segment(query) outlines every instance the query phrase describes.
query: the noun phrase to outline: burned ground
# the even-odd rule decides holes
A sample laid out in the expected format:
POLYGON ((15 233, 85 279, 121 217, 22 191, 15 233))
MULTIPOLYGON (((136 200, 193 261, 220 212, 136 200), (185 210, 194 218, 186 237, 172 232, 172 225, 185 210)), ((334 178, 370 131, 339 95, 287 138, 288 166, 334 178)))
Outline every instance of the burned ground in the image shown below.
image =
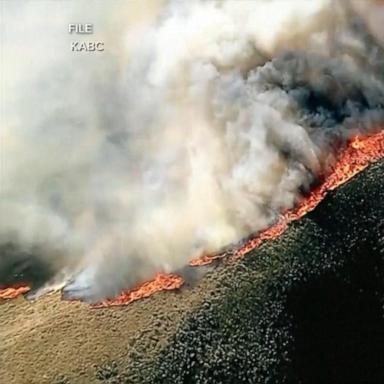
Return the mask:
POLYGON ((318 207, 304 218, 292 224, 282 236, 266 243, 237 263, 221 264, 207 273, 197 285, 179 292, 164 292, 126 307, 92 310, 86 304, 62 302, 57 295, 44 297, 32 303, 19 299, 2 303, 0 309, 0 372, 1 382, 20 384, 47 383, 240 383, 315 383, 384 382, 383 346, 384 342, 383 300, 384 296, 384 192, 382 186, 384 178, 384 163, 383 159, 361 173, 347 184, 330 193, 318 207))

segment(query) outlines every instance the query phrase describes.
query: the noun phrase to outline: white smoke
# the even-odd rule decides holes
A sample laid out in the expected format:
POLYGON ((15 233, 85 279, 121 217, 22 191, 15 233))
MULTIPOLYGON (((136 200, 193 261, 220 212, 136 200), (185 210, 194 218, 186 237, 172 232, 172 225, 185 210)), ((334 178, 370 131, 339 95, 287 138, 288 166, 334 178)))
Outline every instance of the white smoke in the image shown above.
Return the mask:
POLYGON ((271 224, 282 210, 292 207, 324 164, 331 145, 329 130, 336 129, 344 137, 344 131, 338 127, 351 125, 364 112, 364 128, 369 129, 382 116, 383 86, 374 75, 359 75, 358 84, 353 82, 357 68, 353 53, 341 62, 334 62, 335 39, 332 34, 346 22, 330 1, 284 0, 143 2, 97 2, 91 11, 82 0, 64 2, 5 2, 4 73, 4 120, 2 124, 2 170, 0 241, 31 250, 60 269, 66 267, 73 273, 81 269, 67 289, 92 301, 116 293, 121 289, 151 277, 157 271, 174 271, 202 253, 215 251, 271 224), (97 33, 90 38, 105 41, 105 53, 72 53, 68 46, 76 37, 67 34, 68 23, 85 20, 94 24, 97 33), (303 108, 312 94, 331 94, 331 104, 343 111, 343 117, 322 109, 303 108), (347 90, 334 94, 331 87, 351 83, 347 90), (292 57, 279 55, 285 51, 297 52, 292 57), (317 129, 319 120, 327 130, 317 129), (318 53, 306 56, 308 48, 318 53))

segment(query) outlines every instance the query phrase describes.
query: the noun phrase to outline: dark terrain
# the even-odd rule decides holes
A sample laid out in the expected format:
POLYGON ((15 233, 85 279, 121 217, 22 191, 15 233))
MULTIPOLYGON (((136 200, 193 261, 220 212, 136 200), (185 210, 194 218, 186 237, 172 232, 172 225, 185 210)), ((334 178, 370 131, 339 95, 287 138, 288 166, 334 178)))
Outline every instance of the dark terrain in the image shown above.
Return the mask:
POLYGON ((220 282, 215 290, 208 292, 200 308, 190 316, 172 339, 172 343, 163 351, 149 371, 143 374, 137 369, 137 379, 144 382, 175 383, 356 383, 384 383, 384 226, 384 160, 362 173, 348 184, 331 193, 312 213, 291 225, 287 232, 277 239, 264 244, 238 264, 221 270, 216 277, 220 282))
POLYGON ((86 304, 60 301, 58 294, 30 302, 20 299, 0 303, 0 382, 10 384, 53 383, 57 384, 84 383, 286 383, 384 383, 384 161, 381 160, 329 195, 315 210, 291 225, 282 236, 261 246, 236 263, 221 263, 205 275, 198 284, 177 292, 163 292, 125 307, 92 310, 86 304))

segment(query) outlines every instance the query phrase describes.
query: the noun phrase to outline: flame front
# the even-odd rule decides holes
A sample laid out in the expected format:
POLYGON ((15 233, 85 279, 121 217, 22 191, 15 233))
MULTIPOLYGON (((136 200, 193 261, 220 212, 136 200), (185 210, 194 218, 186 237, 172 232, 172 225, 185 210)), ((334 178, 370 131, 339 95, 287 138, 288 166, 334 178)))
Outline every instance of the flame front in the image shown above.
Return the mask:
MULTIPOLYGON (((326 195, 328 191, 332 190, 343 184, 374 162, 384 157, 384 131, 382 131, 370 136, 356 136, 352 138, 341 152, 336 162, 325 177, 323 182, 316 188, 293 209, 283 213, 277 223, 271 227, 265 230, 260 232, 240 247, 234 251, 234 260, 242 257, 265 241, 276 238, 282 234, 288 227, 289 223, 302 217, 316 207, 326 195)), ((121 293, 118 297, 103 302, 93 306, 95 308, 117 305, 126 305, 134 301, 151 295, 162 290, 170 290, 180 288, 184 281, 180 276, 174 275, 170 275, 158 274, 155 279, 145 283, 135 289, 121 293)), ((209 264, 216 260, 228 255, 224 252, 210 255, 205 254, 198 258, 191 260, 189 264, 192 266, 200 266, 209 264)))
POLYGON ((13 299, 17 297, 30 291, 31 287, 26 284, 16 284, 8 287, 0 288, 0 299, 13 299))
MULTIPOLYGON (((289 223, 302 217, 307 213, 311 211, 321 202, 328 192, 345 183, 372 163, 384 157, 384 130, 373 135, 367 136, 356 136, 352 138, 341 152, 336 162, 329 171, 325 178, 323 183, 316 188, 293 209, 285 212, 273 226, 265 230, 260 232, 235 251, 235 258, 239 258, 256 248, 266 240, 275 238, 282 234, 287 228, 289 223)), ((205 255, 191 261, 190 265, 194 266, 205 265, 210 263, 218 257, 217 254, 211 257, 205 255)))
MULTIPOLYGON (((259 233, 231 253, 234 254, 234 259, 240 258, 259 246, 264 241, 276 238, 286 230, 290 222, 298 219, 314 209, 326 195, 328 191, 332 190, 343 184, 370 165, 371 163, 384 157, 384 130, 373 135, 367 136, 356 136, 352 138, 341 152, 336 162, 325 177, 323 182, 317 187, 293 209, 286 212, 281 215, 279 220, 271 227, 259 233)), ((164 290, 172 290, 180 288, 184 282, 183 278, 174 274, 164 274, 158 273, 154 279, 146 282, 130 290, 124 291, 118 296, 114 298, 105 300, 92 306, 93 308, 97 308, 129 304, 137 300, 148 297, 157 292, 164 290)), ((30 287, 26 284, 0 289, 0 299, 9 299, 14 298, 29 291, 30 287)), ((204 255, 198 258, 191 260, 190 266, 199 266, 211 263, 215 260, 225 257, 229 253, 223 252, 210 255, 204 255)))
POLYGON ((180 288, 184 282, 183 278, 177 275, 171 274, 164 274, 158 273, 153 280, 148 281, 142 284, 137 287, 130 290, 124 291, 116 297, 111 299, 107 299, 99 303, 92 305, 93 308, 99 308, 112 306, 125 305, 129 304, 137 300, 148 297, 157 292, 164 290, 174 290, 180 288))

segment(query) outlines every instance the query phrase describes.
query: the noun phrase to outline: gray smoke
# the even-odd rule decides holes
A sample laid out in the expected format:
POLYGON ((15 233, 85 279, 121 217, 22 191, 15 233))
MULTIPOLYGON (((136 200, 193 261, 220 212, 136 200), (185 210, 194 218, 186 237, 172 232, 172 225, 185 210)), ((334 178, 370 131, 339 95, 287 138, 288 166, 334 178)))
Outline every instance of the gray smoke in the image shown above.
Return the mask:
POLYGON ((294 205, 318 174, 330 165, 339 144, 355 133, 373 131, 384 119, 383 49, 373 27, 365 22, 369 7, 360 3, 347 9, 342 2, 294 0, 288 1, 268 0, 234 1, 200 1, 142 2, 98 2, 94 10, 85 12, 85 3, 72 1, 31 5, 27 0, 19 9, 7 2, 5 6, 6 35, 5 39, 7 86, 3 142, 0 242, 17 244, 21 249, 32 251, 72 279, 66 289, 71 295, 93 300, 112 295, 152 276, 157 271, 169 272, 182 267, 193 257, 218 250, 272 224, 282 211, 294 205), (105 42, 106 52, 99 54, 78 54, 69 52, 69 41, 74 38, 65 34, 68 23, 85 18, 95 24, 97 34, 91 37, 105 42), (32 36, 27 44, 33 62, 21 63, 16 60, 26 55, 17 43, 21 27, 18 23, 28 25, 32 36))

